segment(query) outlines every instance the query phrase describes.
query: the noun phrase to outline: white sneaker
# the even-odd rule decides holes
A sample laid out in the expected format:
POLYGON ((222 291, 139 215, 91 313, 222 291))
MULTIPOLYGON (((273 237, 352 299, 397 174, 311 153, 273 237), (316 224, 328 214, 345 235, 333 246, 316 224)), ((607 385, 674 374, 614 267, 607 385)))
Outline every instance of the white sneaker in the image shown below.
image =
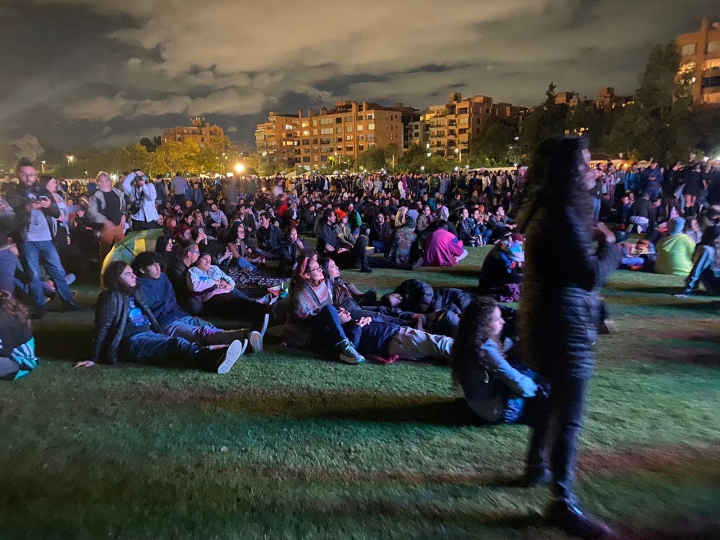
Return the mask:
POLYGON ((224 374, 228 373, 239 358, 244 352, 247 347, 247 340, 243 343, 237 340, 236 340, 231 343, 226 352, 223 362, 218 366, 217 373, 220 374, 224 374))
POLYGON ((264 336, 260 332, 252 331, 249 337, 249 343, 252 349, 253 353, 259 353, 263 351, 263 342, 264 336))
POLYGON ((263 338, 267 330, 269 323, 270 316, 269 313, 265 313, 263 320, 263 323, 260 330, 259 329, 259 333, 263 338))

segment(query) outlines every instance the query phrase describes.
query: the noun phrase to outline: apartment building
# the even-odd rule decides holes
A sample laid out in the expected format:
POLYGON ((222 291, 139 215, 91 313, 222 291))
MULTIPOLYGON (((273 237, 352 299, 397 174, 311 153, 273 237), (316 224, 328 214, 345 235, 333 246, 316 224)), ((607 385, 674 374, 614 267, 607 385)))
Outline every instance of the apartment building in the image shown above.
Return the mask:
POLYGON ((321 167, 328 163, 335 164, 339 169, 351 159, 356 160, 361 153, 373 147, 386 147, 391 144, 395 144, 402 149, 404 140, 403 110, 397 110, 369 102, 339 101, 332 110, 322 106, 319 111, 309 110, 305 116, 301 110, 297 115, 280 114, 271 112, 266 123, 258 124, 255 133, 257 151, 273 162, 284 161, 291 165, 295 165, 307 170, 321 167))
POLYGON ((703 106, 720 107, 720 22, 712 22, 705 17, 702 21, 700 31, 681 35, 676 39, 681 55, 681 62, 679 76, 687 75, 691 80, 693 87, 692 93, 695 106, 703 106))
POLYGON ((430 106, 421 117, 421 122, 426 124, 427 135, 423 141, 428 152, 448 158, 453 158, 461 161, 464 153, 468 152, 470 140, 480 134, 483 122, 488 118, 493 116, 518 122, 526 109, 506 103, 494 103, 492 97, 477 95, 470 98, 463 98, 461 93, 450 93, 446 104, 430 106))
POLYGON ((196 143, 201 147, 203 147, 212 140, 220 140, 224 138, 224 130, 218 126, 207 123, 203 117, 195 117, 191 119, 191 126, 187 127, 179 126, 167 129, 162 136, 162 142, 165 144, 171 142, 182 142, 190 140, 196 143))

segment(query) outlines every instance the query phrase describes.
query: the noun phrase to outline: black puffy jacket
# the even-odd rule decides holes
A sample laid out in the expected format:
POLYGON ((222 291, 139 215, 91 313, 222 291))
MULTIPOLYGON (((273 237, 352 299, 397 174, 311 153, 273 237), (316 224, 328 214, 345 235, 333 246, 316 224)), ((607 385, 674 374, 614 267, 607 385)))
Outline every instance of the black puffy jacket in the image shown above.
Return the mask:
POLYGON ((525 235, 525 260, 523 293, 519 313, 520 336, 526 363, 546 376, 568 373, 583 377, 590 376, 594 362, 593 346, 595 342, 599 318, 600 303, 597 291, 619 265, 620 254, 614 243, 601 242, 594 250, 587 227, 579 215, 571 209, 541 207, 522 221, 521 227, 525 235))

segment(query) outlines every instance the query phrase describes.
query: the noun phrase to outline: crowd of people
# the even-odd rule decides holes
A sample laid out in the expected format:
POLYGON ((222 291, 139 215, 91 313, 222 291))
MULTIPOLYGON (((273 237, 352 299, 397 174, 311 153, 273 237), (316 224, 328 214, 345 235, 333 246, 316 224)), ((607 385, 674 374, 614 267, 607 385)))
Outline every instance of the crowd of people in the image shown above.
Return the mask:
POLYGON ((36 368, 31 318, 44 318, 49 299, 59 297, 63 311, 81 311, 70 288, 74 275, 96 272, 103 266, 102 290, 95 307, 96 340, 92 359, 76 363, 78 367, 133 362, 227 373, 248 348, 261 353, 267 328, 272 322, 285 346, 303 348, 351 364, 430 359, 451 364, 453 378, 480 423, 524 422, 534 427, 525 474, 526 485, 552 484, 554 500, 547 510, 548 520, 581 537, 600 537, 609 530, 578 509, 573 490, 574 463, 586 392, 594 361, 593 344, 608 313, 596 293, 616 267, 687 276, 684 296, 691 295, 700 283, 712 294, 720 294, 720 176, 716 168, 691 156, 687 164, 617 167, 611 162, 592 166, 583 139, 562 136, 540 144, 529 169, 464 171, 449 175, 390 174, 214 179, 149 177, 138 169, 114 179, 104 172, 84 183, 39 175, 30 160, 18 161, 15 180, 5 178, 0 203, 0 378, 19 378, 36 368), (408 279, 379 299, 375 289, 363 291, 342 276, 343 269, 371 273, 375 267, 414 271, 425 266, 456 266, 473 247, 492 244, 481 269, 476 291, 434 287, 418 279, 408 279), (237 277, 267 273, 289 278, 288 296, 253 298, 236 287, 237 277), (112 258, 113 247, 130 233, 156 230, 156 249, 139 254, 131 264, 112 258), (233 329, 221 329, 207 321, 206 317, 232 321, 233 329), (519 311, 497 302, 521 300, 519 311))

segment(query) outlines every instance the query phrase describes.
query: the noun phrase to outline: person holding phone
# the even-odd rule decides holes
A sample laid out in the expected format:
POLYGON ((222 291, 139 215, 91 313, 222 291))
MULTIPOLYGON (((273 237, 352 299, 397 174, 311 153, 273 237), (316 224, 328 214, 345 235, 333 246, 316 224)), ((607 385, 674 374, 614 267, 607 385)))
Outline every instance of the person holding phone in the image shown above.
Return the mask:
POLYGON ((123 179, 122 186, 124 193, 129 199, 129 206, 132 222, 132 230, 139 231, 159 228, 162 226, 158 223, 159 217, 156 204, 157 193, 155 186, 152 182, 149 182, 147 177, 142 170, 138 169, 130 173, 123 179))

